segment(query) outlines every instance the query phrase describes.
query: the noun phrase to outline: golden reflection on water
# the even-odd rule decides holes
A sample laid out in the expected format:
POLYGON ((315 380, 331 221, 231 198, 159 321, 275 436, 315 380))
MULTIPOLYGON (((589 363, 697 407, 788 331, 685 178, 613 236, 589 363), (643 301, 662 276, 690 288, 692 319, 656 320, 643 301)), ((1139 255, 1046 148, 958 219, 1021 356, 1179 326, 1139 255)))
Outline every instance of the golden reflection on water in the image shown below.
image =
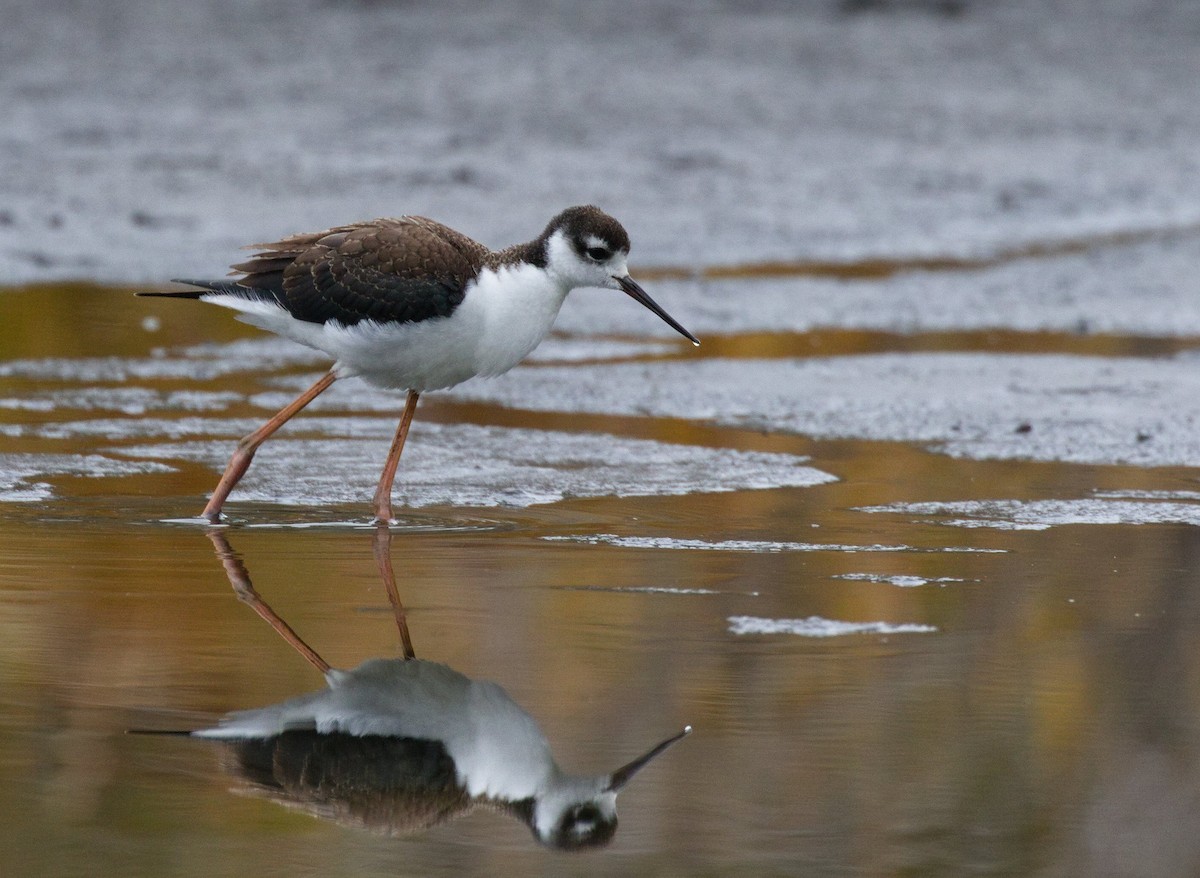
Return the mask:
MULTIPOLYGON (((821 441, 668 420, 569 416, 572 427, 690 443, 806 454, 841 481, 813 488, 680 497, 578 500, 521 510, 423 510, 394 535, 396 575, 420 654, 501 684, 540 721, 564 765, 599 771, 619 763, 657 735, 691 722, 696 733, 622 797, 622 829, 609 852, 575 862, 532 847, 520 826, 485 812, 405 841, 378 839, 230 795, 224 781, 194 767, 175 741, 126 737, 130 726, 195 724, 317 687, 320 678, 234 599, 202 528, 160 523, 194 513, 215 476, 205 467, 105 481, 57 477, 53 501, 0 504, 0 866, 4 874, 377 874, 528 870, 603 873, 965 874, 1192 874, 1200 862, 1195 822, 1200 756, 1200 680, 1199 533, 1184 526, 1072 526, 1032 532, 953 528, 897 514, 866 515, 855 508, 911 499, 1079 497, 1095 490, 1194 488, 1192 471, 955 460, 888 442, 821 441), (734 615, 929 624, 933 634, 817 638, 731 635, 726 620, 734 615), (542 538, 598 535, 909 546, 910 552, 751 552, 634 548, 542 538), (910 588, 834 577, 864 573, 964 580, 910 588), (663 594, 656 587, 709 590, 716 594, 663 594), (1002 549, 1001 553, 951 553, 946 548, 1002 549)), ((260 591, 338 667, 398 650, 368 531, 347 528, 231 528, 260 591)), ((144 305, 123 294, 75 288, 0 295, 0 357, 144 355, 149 347, 228 339, 248 332, 218 314, 143 329, 144 305), (78 318, 78 306, 100 320, 99 330, 78 318)), ((432 400, 426 418, 556 428, 566 417, 432 400)), ((249 522, 358 518, 362 510, 288 510, 243 504, 249 522)), ((0 451, 85 451, 89 441, 4 438, 0 451)), ((38 382, 0 378, 0 396, 18 397, 38 382)), ((0 425, 26 422, 37 413, 0 408, 0 425)), ((246 375, 213 382, 248 392, 260 388, 246 375)))

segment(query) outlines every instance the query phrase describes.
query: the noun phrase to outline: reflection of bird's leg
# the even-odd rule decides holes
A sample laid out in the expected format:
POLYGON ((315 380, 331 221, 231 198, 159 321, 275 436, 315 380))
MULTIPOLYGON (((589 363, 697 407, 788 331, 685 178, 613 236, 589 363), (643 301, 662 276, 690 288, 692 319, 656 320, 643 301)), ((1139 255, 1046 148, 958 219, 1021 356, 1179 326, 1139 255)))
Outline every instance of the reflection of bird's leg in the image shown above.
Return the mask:
POLYGON ((218 523, 224 501, 249 467, 257 448, 276 431, 333 383, 337 377, 331 370, 310 388, 281 410, 261 427, 240 440, 222 477, 201 515, 213 523, 218 523))
POLYGON ((300 638, 295 632, 258 594, 252 584, 248 571, 240 557, 233 551, 223 532, 212 530, 207 533, 215 548, 237 597, 265 621, 310 664, 324 675, 331 671, 331 666, 300 638))
POLYGON ((395 620, 398 628, 405 659, 416 658, 406 620, 406 612, 400 600, 391 559, 391 532, 385 524, 376 528, 373 546, 374 555, 392 607, 395 620))
POLYGON ((381 475, 373 501, 376 523, 387 524, 392 520, 391 495, 398 464, 417 405, 419 395, 418 391, 409 390, 405 407, 381 475))

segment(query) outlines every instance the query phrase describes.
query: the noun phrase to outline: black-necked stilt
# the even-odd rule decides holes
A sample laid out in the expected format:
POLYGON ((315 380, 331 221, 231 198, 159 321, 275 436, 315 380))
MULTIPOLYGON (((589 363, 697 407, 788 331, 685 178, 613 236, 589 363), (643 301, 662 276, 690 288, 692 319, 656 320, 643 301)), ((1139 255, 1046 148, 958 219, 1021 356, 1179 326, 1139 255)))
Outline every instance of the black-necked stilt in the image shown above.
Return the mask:
POLYGON ((422 659, 370 659, 351 670, 328 670, 326 688, 273 705, 229 714, 216 726, 191 732, 193 737, 228 743, 228 767, 260 793, 285 804, 363 828, 392 834, 424 829, 482 806, 497 808, 522 820, 542 844, 566 850, 607 844, 617 828, 616 795, 640 768, 692 730, 688 726, 615 772, 594 776, 568 774, 559 767, 537 722, 496 683, 469 678, 444 664, 422 659))
POLYGON ((244 276, 228 281, 178 280, 201 289, 182 292, 149 292, 142 295, 197 299, 233 309, 247 322, 328 354, 336 361, 329 372, 256 431, 242 438, 202 515, 215 523, 227 496, 246 471, 258 446, 340 377, 358 376, 377 386, 408 390, 407 402, 374 497, 375 517, 380 522, 391 521, 391 492, 399 460, 420 392, 448 388, 476 376, 496 376, 511 369, 536 347, 549 330, 567 294, 574 288, 591 286, 624 291, 697 345, 699 341, 655 302, 629 275, 627 264, 630 240, 622 224, 596 207, 582 206, 563 210, 534 241, 495 252, 439 222, 416 216, 379 219, 253 246, 263 251, 232 268, 244 276))
POLYGON ((607 844, 616 832, 616 795, 635 773, 692 730, 689 725, 614 772, 593 776, 568 774, 559 767, 537 722, 496 683, 470 678, 443 664, 415 658, 404 612, 395 589, 390 559, 390 534, 382 527, 376 534, 376 554, 400 632, 405 659, 371 659, 348 671, 331 668, 256 592, 245 567, 221 532, 209 533, 236 594, 325 677, 326 688, 270 706, 227 714, 215 727, 180 733, 226 744, 225 767, 248 784, 250 790, 288 806, 358 827, 391 834, 425 829, 481 806, 494 807, 523 821, 541 843, 566 850, 607 844))

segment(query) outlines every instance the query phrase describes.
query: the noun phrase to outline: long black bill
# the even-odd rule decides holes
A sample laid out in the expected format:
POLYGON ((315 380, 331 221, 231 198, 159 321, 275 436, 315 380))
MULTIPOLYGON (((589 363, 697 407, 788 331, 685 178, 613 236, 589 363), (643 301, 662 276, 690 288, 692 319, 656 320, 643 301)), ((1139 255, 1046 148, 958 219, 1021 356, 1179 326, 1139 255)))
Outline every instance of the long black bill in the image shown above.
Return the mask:
POLYGON ((698 346, 701 341, 675 320, 645 292, 645 290, 627 275, 623 277, 614 277, 622 290, 631 297, 657 315, 675 330, 698 346))
POLYGON ((680 732, 664 740, 646 753, 612 773, 609 784, 605 790, 614 792, 619 791, 643 767, 679 740, 691 733, 692 727, 688 724, 680 732))

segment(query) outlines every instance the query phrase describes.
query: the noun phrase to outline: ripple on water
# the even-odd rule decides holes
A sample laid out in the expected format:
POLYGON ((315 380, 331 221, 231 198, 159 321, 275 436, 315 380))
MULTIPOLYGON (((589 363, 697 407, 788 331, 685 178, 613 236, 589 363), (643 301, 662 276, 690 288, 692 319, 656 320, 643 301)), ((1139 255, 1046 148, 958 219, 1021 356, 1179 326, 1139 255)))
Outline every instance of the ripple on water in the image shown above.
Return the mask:
POLYGON ((863 573, 845 573, 841 574, 834 574, 831 578, 852 581, 861 581, 891 585, 904 588, 919 587, 932 584, 943 585, 950 583, 961 583, 969 580, 958 577, 927 577, 912 575, 894 575, 863 573))
POLYGON ((1179 524, 1200 525, 1200 503, 1191 502, 1196 492, 1165 492, 1141 491, 1134 494, 1142 500, 1122 499, 1122 493, 1103 494, 1094 497, 1065 500, 972 500, 968 501, 900 503, 859 508, 866 513, 893 513, 933 517, 938 524, 963 528, 989 528, 1003 530, 1043 530, 1064 525, 1106 525, 1179 524))
POLYGON ((821 638, 841 636, 874 634, 883 635, 937 632, 937 627, 914 623, 894 624, 880 621, 870 622, 848 622, 813 616, 807 618, 779 619, 748 616, 732 616, 727 619, 730 633, 737 635, 761 635, 784 634, 806 637, 821 638))

